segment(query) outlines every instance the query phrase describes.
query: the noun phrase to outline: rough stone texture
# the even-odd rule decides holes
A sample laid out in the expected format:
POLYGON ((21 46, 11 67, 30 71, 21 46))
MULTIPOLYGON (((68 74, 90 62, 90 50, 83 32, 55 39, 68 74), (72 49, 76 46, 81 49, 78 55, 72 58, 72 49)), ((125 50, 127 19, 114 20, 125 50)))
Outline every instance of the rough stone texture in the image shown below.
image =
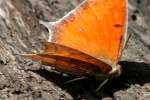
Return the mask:
POLYGON ((99 82, 92 80, 84 80, 65 85, 61 84, 66 81, 72 78, 70 77, 62 77, 66 75, 61 75, 54 72, 49 68, 31 60, 17 55, 17 54, 30 52, 33 50, 41 50, 41 42, 46 40, 48 35, 46 30, 40 25, 37 20, 54 21, 61 17, 76 6, 76 5, 83 0, 0 0, 0 100, 70 100, 74 99, 93 100, 110 100, 114 99, 119 100, 150 100, 150 19, 150 0, 129 0, 129 23, 128 32, 130 36, 129 40, 123 54, 122 59, 120 63, 123 67, 123 74, 118 78, 110 80, 101 90, 100 92, 96 93, 94 91, 99 84, 99 82))

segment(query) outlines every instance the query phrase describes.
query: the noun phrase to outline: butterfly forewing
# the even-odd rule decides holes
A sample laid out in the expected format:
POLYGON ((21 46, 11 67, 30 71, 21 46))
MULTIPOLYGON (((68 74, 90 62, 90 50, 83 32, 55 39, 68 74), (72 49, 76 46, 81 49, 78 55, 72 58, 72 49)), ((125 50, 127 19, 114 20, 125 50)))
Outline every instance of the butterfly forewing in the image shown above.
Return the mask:
POLYGON ((125 33, 126 29, 127 15, 127 1, 125 0, 86 0, 78 7, 72 11, 67 15, 61 19, 60 18, 59 23, 55 24, 56 30, 51 32, 53 33, 51 42, 53 42, 67 46, 78 50, 88 54, 96 58, 101 59, 105 59, 106 62, 111 62, 109 63, 114 64, 118 63, 118 58, 120 58, 120 53, 122 48, 122 44, 124 44, 125 33))

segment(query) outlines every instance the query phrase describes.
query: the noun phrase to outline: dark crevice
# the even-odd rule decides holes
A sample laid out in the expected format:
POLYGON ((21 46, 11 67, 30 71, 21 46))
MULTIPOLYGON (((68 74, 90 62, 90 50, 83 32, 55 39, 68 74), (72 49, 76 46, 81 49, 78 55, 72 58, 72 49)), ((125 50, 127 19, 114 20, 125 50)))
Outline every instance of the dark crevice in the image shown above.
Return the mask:
POLYGON ((137 19, 137 17, 134 13, 131 17, 133 21, 136 21, 137 19))
POLYGON ((23 93, 22 91, 18 90, 17 90, 12 93, 18 95, 19 95, 23 93))

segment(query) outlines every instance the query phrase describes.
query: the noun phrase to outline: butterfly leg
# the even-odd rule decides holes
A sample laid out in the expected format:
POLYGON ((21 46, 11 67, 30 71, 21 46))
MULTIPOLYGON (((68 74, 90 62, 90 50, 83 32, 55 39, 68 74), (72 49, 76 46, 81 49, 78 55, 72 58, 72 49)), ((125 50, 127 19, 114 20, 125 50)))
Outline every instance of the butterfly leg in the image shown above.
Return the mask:
POLYGON ((104 80, 99 86, 96 90, 97 93, 109 80, 109 78, 108 78, 104 80))
POLYGON ((122 67, 119 65, 116 65, 112 67, 114 68, 109 72, 109 77, 104 80, 96 90, 97 93, 108 81, 114 77, 117 77, 121 75, 122 71, 122 67))
POLYGON ((66 84, 71 83, 77 81, 87 79, 87 77, 78 77, 80 78, 76 78, 68 81, 63 84, 66 84))

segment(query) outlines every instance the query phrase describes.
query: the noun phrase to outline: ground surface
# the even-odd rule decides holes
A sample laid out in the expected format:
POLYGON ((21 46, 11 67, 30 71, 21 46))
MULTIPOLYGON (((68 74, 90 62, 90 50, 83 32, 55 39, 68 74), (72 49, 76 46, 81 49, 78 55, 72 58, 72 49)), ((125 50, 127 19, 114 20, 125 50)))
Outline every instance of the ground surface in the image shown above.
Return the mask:
POLYGON ((61 17, 76 6, 82 0, 0 0, 0 100, 70 100, 74 99, 93 100, 99 100, 101 99, 106 100, 110 100, 114 99, 119 100, 150 100, 150 19, 150 0, 129 0, 129 21, 128 34, 130 34, 130 38, 123 54, 122 60, 120 63, 123 67, 123 73, 121 77, 112 80, 105 85, 100 92, 96 93, 94 91, 97 85, 98 87, 98 82, 89 80, 84 80, 66 85, 61 84, 70 78, 65 78, 61 75, 55 73, 49 68, 31 60, 17 55, 15 54, 25 53, 29 52, 33 50, 41 50, 41 42, 47 39, 47 33, 45 29, 40 25, 39 26, 38 20, 41 19, 47 21, 53 21, 61 17))

